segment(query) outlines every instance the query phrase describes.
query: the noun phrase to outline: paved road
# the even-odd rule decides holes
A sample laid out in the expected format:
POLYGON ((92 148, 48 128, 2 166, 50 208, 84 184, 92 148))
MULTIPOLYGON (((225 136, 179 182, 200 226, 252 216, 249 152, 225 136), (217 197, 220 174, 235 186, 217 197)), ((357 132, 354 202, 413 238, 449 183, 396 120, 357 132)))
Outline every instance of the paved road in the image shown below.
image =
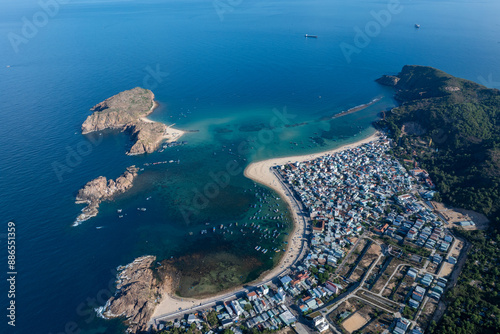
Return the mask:
POLYGON ((336 309, 340 305, 346 300, 353 297, 361 298, 354 295, 363 285, 367 277, 369 277, 373 269, 384 255, 380 254, 377 259, 377 260, 373 262, 369 269, 356 289, 355 289, 350 293, 341 299, 335 302, 333 305, 329 304, 318 310, 321 312, 329 323, 332 330, 337 334, 340 332, 336 328, 336 326, 330 319, 328 315, 336 309))
POLYGON ((336 270, 337 275, 339 273, 340 273, 341 270, 351 254, 356 248, 359 243, 364 237, 366 233, 366 230, 358 239, 349 251, 344 259, 340 265, 336 270))
POLYGON ((364 276, 357 288, 355 289, 350 293, 341 299, 335 302, 335 304, 331 305, 325 305, 320 311, 324 310, 326 307, 327 311, 326 315, 330 313, 334 310, 343 302, 348 299, 352 297, 358 290, 362 288, 363 285, 367 278, 368 277, 370 276, 371 272, 373 269, 384 255, 380 254, 377 259, 377 260, 373 262, 369 269, 364 276))
POLYGON ((405 263, 401 264, 399 264, 394 271, 387 281, 383 288, 382 289, 378 294, 378 295, 382 296, 382 294, 392 278, 398 272, 400 267, 405 266, 409 266, 409 264, 405 263))
POLYGON ((422 311, 425 307, 425 306, 429 299, 429 296, 426 296, 423 301, 419 308, 419 309, 414 319, 414 322, 417 323, 418 319, 420 316, 422 311))

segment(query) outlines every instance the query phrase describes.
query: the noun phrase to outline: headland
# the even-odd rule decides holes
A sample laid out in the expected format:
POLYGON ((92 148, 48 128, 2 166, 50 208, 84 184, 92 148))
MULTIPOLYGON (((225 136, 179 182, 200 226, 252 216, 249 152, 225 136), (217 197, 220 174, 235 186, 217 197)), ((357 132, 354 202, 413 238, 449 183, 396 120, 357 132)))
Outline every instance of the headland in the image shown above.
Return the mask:
POLYGON ((149 120, 146 116, 152 113, 158 105, 154 100, 154 93, 150 90, 137 87, 133 89, 121 92, 92 107, 93 114, 88 117, 82 125, 82 133, 85 134, 96 131, 100 131, 108 129, 117 129, 129 133, 133 144, 126 154, 134 155, 154 152, 163 141, 174 141, 180 138, 185 132, 175 129, 162 123, 149 120))

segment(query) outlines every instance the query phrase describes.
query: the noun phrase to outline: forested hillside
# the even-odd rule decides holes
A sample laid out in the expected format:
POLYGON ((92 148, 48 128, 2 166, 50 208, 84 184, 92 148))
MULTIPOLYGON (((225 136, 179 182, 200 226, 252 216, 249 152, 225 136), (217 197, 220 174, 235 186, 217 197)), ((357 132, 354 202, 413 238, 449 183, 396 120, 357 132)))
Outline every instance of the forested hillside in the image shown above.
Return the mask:
MULTIPOLYGON (((443 201, 456 206, 478 211, 499 222, 500 200, 500 91, 488 88, 467 80, 456 78, 441 71, 429 67, 417 66, 405 66, 400 74, 395 78, 396 98, 402 105, 386 114, 385 119, 378 124, 388 128, 398 143, 394 153, 398 156, 410 159, 415 157, 421 167, 428 171, 435 183, 443 201)), ((381 83, 387 83, 387 77, 380 79, 381 83)))
POLYGON ((444 300, 447 306, 445 314, 438 323, 433 322, 427 332, 432 333, 469 334, 500 333, 500 235, 499 231, 500 218, 500 91, 488 88, 467 80, 457 78, 433 68, 418 66, 405 66, 399 76, 384 76, 377 81, 382 84, 392 86, 396 89, 395 97, 401 105, 386 113, 378 125, 388 130, 395 140, 394 154, 401 159, 414 160, 429 173, 439 192, 436 199, 455 206, 474 210, 485 214, 491 222, 488 232, 456 229, 455 234, 467 239, 471 246, 467 255, 467 259, 456 286, 447 292, 444 300))

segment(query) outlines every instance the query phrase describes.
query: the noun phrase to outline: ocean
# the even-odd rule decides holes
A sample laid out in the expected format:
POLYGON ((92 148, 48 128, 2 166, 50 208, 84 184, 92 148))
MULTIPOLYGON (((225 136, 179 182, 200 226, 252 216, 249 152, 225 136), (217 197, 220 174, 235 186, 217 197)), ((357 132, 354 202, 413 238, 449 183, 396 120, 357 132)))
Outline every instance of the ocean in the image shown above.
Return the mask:
POLYGON ((292 227, 285 203, 277 195, 245 178, 242 171, 249 162, 275 157, 320 152, 373 134, 372 123, 382 111, 395 106, 392 90, 373 82, 383 74, 395 74, 406 64, 428 65, 493 88, 500 88, 500 3, 494 0, 474 1, 323 1, 223 1, 38 1, 26 0, 0 4, 0 150, 0 222, 2 277, 7 276, 7 225, 10 220, 16 223, 16 267, 15 298, 7 298, 10 286, 4 278, 0 283, 2 312, 1 333, 123 333, 121 321, 106 321, 96 317, 93 308, 102 305, 114 289, 115 268, 145 254, 176 260, 186 276, 178 292, 183 296, 207 295, 254 279, 278 262, 280 253, 264 254, 254 251, 256 246, 281 248, 292 227), (126 134, 110 131, 82 136, 80 127, 94 105, 119 92, 138 86, 153 90, 160 105, 150 118, 189 131, 183 138, 188 144, 145 156, 128 156, 124 154, 130 142, 126 134), (74 204, 76 191, 89 181, 101 175, 116 179, 130 164, 144 168, 131 191, 101 205, 99 215, 77 226, 71 226, 83 206, 74 204), (244 230, 253 222, 281 234, 277 241, 244 230), (336 119, 331 116, 375 99, 381 100, 362 110, 336 119), (8 304, 15 299, 15 328, 7 323, 8 304), (228 162, 237 167, 237 172, 224 183, 228 162), (176 162, 150 166, 143 164, 172 160, 176 162), (303 34, 315 34, 319 38, 305 38, 303 34), (122 209, 124 217, 119 219, 116 209, 122 209), (249 220, 255 216, 269 219, 249 220))

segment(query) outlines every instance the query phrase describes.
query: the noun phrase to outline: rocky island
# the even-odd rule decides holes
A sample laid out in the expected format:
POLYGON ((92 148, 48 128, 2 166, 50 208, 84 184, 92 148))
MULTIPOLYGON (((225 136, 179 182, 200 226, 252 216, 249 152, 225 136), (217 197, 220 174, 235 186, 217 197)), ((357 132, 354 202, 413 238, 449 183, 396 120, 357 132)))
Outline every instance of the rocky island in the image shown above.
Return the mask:
POLYGON ((145 117, 152 113, 157 105, 154 99, 154 93, 150 90, 137 87, 136 88, 122 92, 107 99, 91 108, 93 114, 88 117, 82 125, 82 133, 85 134, 96 131, 100 131, 108 129, 118 129, 130 133, 133 144, 127 154, 131 155, 149 153, 154 152, 163 140, 172 141, 178 139, 184 132, 174 129, 162 123, 150 121, 145 117))
POLYGON ((168 266, 163 265, 155 267, 156 256, 143 256, 136 259, 130 264, 118 268, 116 292, 114 296, 109 299, 105 305, 97 310, 102 317, 107 318, 125 317, 127 320, 128 332, 134 333, 145 332, 147 329, 147 323, 151 317, 157 304, 161 299, 162 294, 171 292, 176 275, 172 275, 174 271, 168 266))
POLYGON ((87 183, 77 194, 75 203, 79 204, 84 203, 88 204, 82 211, 82 212, 77 218, 73 225, 76 226, 88 219, 97 215, 99 206, 102 201, 108 200, 116 195, 124 192, 132 187, 133 181, 137 175, 138 168, 134 166, 131 166, 119 177, 115 180, 109 179, 103 176, 101 176, 87 183))

